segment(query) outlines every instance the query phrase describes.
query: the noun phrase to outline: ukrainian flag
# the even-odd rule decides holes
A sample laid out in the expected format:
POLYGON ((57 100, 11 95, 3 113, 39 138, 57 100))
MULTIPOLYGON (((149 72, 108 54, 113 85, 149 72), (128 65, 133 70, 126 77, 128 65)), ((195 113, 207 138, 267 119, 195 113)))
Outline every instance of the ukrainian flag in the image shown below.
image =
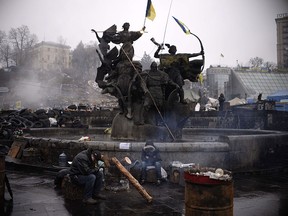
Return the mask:
POLYGON ((178 24, 184 32, 186 34, 190 34, 190 31, 186 25, 182 22, 173 16, 172 16, 174 19, 178 24))
POLYGON ((156 13, 154 8, 152 4, 152 2, 153 1, 149 0, 147 2, 146 14, 146 18, 147 18, 153 21, 156 16, 156 13))

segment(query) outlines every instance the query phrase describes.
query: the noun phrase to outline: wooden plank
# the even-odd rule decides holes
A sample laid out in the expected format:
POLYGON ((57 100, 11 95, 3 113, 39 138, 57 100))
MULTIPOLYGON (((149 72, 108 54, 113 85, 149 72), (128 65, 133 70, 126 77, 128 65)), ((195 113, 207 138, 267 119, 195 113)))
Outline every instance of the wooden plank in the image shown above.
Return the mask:
POLYGON ((127 178, 138 191, 148 202, 148 203, 152 202, 153 199, 148 193, 145 189, 145 188, 140 185, 139 183, 130 173, 119 161, 116 157, 114 157, 111 159, 112 161, 126 178, 127 178))
POLYGON ((20 146, 11 146, 11 147, 8 153, 8 156, 15 158, 16 158, 21 148, 20 146))
POLYGON ((27 141, 25 141, 17 140, 13 142, 10 149, 8 153, 8 156, 10 156, 14 158, 18 158, 18 159, 22 157, 23 150, 26 146, 27 145, 27 141))

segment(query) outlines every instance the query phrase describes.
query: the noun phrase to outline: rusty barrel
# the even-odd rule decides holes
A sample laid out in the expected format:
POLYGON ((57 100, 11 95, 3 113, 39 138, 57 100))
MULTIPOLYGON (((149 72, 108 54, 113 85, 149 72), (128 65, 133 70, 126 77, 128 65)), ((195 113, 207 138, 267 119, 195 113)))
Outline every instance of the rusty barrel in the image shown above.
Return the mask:
POLYGON ((3 204, 4 202, 5 186, 5 156, 0 154, 0 204, 3 204))
POLYGON ((234 195, 233 188, 233 180, 225 181, 221 180, 211 179, 207 176, 203 176, 196 174, 192 174, 188 172, 184 172, 185 184, 185 215, 188 216, 229 216, 233 215, 233 199, 234 195))

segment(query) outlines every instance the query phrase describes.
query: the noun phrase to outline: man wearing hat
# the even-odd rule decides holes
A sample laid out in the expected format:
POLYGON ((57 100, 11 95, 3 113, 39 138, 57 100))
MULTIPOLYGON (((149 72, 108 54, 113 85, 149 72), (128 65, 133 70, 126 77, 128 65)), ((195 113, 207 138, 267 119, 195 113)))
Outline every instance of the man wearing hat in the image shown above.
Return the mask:
POLYGON ((99 168, 96 165, 98 161, 98 160, 102 160, 102 156, 103 157, 99 151, 89 148, 86 150, 84 150, 76 155, 73 160, 72 162, 71 169, 71 174, 74 178, 73 177, 74 181, 76 178, 76 183, 81 184, 79 185, 84 185, 84 197, 83 202, 87 204, 94 204, 98 203, 96 199, 106 199, 104 196, 100 195, 100 191, 102 187, 102 181, 103 177, 101 172, 99 172, 99 168))
POLYGON ((155 166, 157 178, 157 180, 156 184, 159 185, 160 185, 162 176, 161 175, 161 162, 162 160, 160 156, 160 152, 158 148, 154 145, 153 141, 147 141, 145 145, 142 149, 141 156, 142 164, 141 179, 140 183, 143 184, 145 183, 147 174, 147 166, 155 166))

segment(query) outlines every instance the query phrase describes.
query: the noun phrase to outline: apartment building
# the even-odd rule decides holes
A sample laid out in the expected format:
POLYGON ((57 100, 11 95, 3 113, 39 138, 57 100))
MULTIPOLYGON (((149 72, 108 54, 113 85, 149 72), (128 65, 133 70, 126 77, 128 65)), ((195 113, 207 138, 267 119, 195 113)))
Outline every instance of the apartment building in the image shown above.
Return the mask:
POLYGON ((31 68, 34 69, 42 71, 56 70, 65 69, 69 68, 71 62, 70 47, 70 46, 52 42, 47 42, 43 41, 35 45, 31 51, 31 68))
POLYGON ((288 13, 284 13, 282 14, 278 14, 276 20, 275 18, 277 29, 277 64, 279 69, 288 69, 288 13))

